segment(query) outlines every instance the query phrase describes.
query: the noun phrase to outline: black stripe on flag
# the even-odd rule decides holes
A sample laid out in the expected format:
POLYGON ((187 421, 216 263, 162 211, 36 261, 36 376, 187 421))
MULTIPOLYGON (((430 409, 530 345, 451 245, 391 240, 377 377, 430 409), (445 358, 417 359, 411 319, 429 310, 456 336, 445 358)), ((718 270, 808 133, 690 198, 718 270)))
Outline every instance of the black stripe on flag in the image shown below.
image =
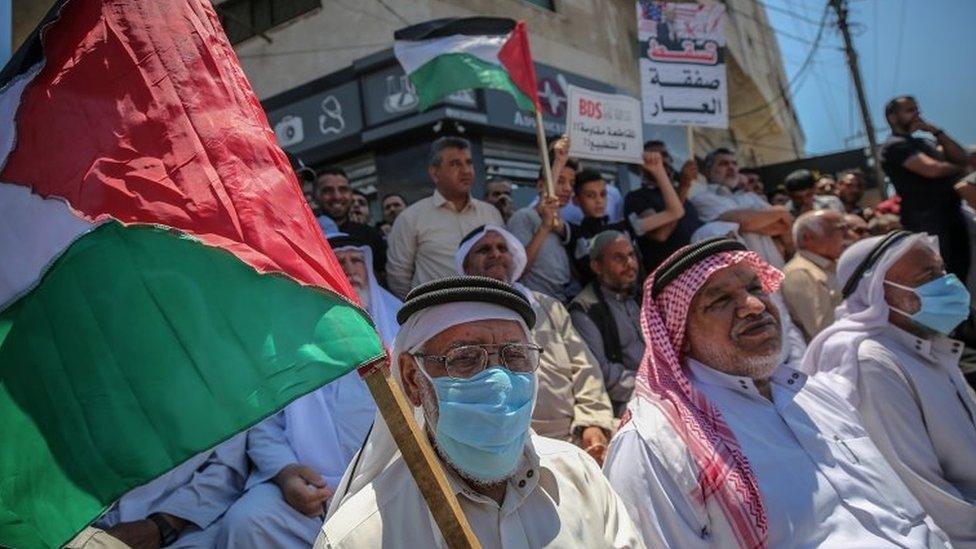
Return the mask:
POLYGON ((394 33, 395 40, 412 41, 418 41, 457 35, 508 35, 515 27, 517 21, 507 18, 481 17, 472 17, 468 18, 445 18, 428 21, 399 30, 394 33))
POLYGON ((40 38, 42 29, 57 19, 65 3, 71 0, 57 0, 49 10, 45 16, 3 68, 0 72, 0 90, 4 89, 14 78, 28 71, 44 59, 43 46, 40 38))

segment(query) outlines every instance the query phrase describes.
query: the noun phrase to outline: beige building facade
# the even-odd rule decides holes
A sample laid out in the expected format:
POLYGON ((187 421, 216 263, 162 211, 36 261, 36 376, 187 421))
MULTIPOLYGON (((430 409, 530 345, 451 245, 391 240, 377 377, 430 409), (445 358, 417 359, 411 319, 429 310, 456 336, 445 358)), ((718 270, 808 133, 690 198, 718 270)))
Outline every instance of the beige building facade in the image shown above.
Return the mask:
MULTIPOLYGON (((338 162, 348 170, 355 185, 375 198, 387 192, 400 192, 412 199, 429 193, 424 160, 430 140, 446 133, 458 133, 473 140, 480 181, 495 174, 530 186, 538 169, 532 116, 517 112, 511 99, 495 91, 463 92, 423 114, 415 111, 416 96, 392 55, 393 33, 399 28, 434 18, 479 15, 508 17, 526 21, 545 105, 545 127, 552 138, 565 128, 565 90, 567 83, 639 97, 636 9, 634 0, 214 0, 216 8, 283 147, 315 167, 338 162)), ((725 0, 730 127, 726 129, 695 129, 695 151, 698 156, 719 145, 737 149, 744 167, 792 160, 803 155, 804 138, 791 102, 777 42, 761 5, 754 0, 725 0)), ((13 1, 14 42, 19 45, 47 10, 34 1, 13 1)), ((688 155, 684 128, 645 125, 644 139, 664 139, 679 161, 688 155)), ((590 162, 625 191, 635 183, 625 166, 590 162)), ((519 201, 533 192, 528 187, 519 201)))

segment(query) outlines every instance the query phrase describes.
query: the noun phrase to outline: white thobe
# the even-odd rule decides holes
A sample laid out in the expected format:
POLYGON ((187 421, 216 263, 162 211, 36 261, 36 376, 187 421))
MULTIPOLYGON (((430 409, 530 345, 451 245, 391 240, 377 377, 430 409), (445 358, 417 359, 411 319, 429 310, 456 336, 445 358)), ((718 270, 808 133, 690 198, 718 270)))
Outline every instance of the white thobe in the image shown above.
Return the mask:
POLYGON ((100 528, 108 529, 121 523, 142 520, 152 513, 166 513, 186 520, 190 523, 171 547, 212 547, 221 527, 219 520, 243 491, 248 468, 245 452, 245 433, 240 433, 209 451, 201 453, 147 484, 132 490, 122 497, 97 523, 100 528))
MULTIPOLYGON (((703 191, 689 197, 703 222, 711 222, 717 220, 726 212, 740 210, 767 210, 772 207, 756 194, 751 192, 740 190, 733 191, 724 185, 710 182, 703 191)), ((784 267, 785 262, 778 248, 770 236, 757 233, 741 232, 740 235, 747 248, 759 254, 769 263, 780 270, 784 267)))
POLYGON ((868 432, 899 475, 933 519, 948 535, 954 546, 976 547, 976 408, 976 404, 958 367, 958 361, 963 348, 962 343, 940 336, 931 340, 921 339, 890 325, 878 335, 865 340, 858 349, 858 380, 859 408, 868 432))
MULTIPOLYGON (((484 548, 595 547, 644 547, 631 520, 596 463, 580 449, 568 443, 533 435, 527 444, 521 463, 508 484, 502 504, 473 490, 448 468, 448 479, 477 538, 484 548)), ((407 547, 411 548, 446 547, 445 543, 402 457, 396 460, 365 488, 354 494, 337 509, 325 524, 315 544, 316 549, 347 548, 407 547)))
POLYGON ((280 412, 252 428, 247 437, 247 454, 255 466, 247 482, 247 491, 228 511, 218 545, 235 548, 294 547, 308 547, 313 543, 322 523, 322 517, 308 517, 295 510, 286 502, 272 479, 287 465, 298 463, 312 467, 324 478, 328 487, 334 490, 352 458, 361 447, 375 416, 376 408, 364 383, 355 371, 292 403, 305 405, 300 425, 292 426, 287 425, 288 410, 280 412))
MULTIPOLYGON (((827 387, 786 366, 778 367, 771 380, 772 402, 761 395, 751 378, 727 375, 690 360, 687 369, 691 383, 717 407, 732 430, 757 479, 768 520, 768 547, 945 547, 940 531, 929 525, 927 516, 868 438, 849 405, 827 387)), ((696 547, 735 547, 735 536, 719 505, 710 497, 706 506, 690 497, 698 486, 698 474, 691 457, 671 424, 656 405, 639 396, 630 402, 632 418, 613 439, 604 468, 612 484, 626 504, 649 546, 696 547)))

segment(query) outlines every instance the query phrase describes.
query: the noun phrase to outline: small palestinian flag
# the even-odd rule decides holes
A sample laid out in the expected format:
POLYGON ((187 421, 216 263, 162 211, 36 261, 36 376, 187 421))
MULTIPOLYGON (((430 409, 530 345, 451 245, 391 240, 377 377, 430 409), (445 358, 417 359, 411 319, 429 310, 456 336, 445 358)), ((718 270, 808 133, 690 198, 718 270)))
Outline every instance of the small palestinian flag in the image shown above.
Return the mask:
POLYGON ((535 70, 530 51, 525 23, 503 18, 473 17, 439 19, 412 26, 395 32, 394 54, 416 88, 419 99, 419 110, 425 110, 447 95, 464 89, 483 88, 495 89, 511 93, 521 109, 530 110, 539 109, 535 70))
POLYGON ((268 417, 297 398, 361 366, 381 360, 385 350, 323 236, 208 0, 60 0, 0 74, 0 547, 62 546, 121 496, 268 417))

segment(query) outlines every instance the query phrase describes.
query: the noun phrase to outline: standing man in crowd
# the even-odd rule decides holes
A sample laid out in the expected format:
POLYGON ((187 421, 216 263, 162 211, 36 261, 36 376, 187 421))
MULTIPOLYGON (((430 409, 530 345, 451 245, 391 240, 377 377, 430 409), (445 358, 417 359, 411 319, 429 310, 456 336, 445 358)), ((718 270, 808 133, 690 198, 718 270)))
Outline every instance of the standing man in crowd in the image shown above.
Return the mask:
POLYGON ((383 232, 384 236, 388 235, 394 221, 406 207, 406 202, 403 196, 397 193, 388 193, 381 199, 381 204, 383 219, 377 223, 377 228, 383 232))
POLYGON ((871 438, 937 525, 948 535, 954 547, 976 547, 976 402, 958 366, 964 344, 947 336, 970 315, 970 295, 956 276, 946 273, 934 236, 898 230, 885 236, 866 239, 852 246, 839 260, 838 276, 843 286, 844 303, 838 310, 839 319, 810 346, 804 365, 806 371, 833 384, 860 413, 871 438))
POLYGON ((784 256, 792 253, 793 245, 791 233, 794 218, 786 208, 771 206, 754 194, 739 188, 745 179, 739 172, 734 152, 726 148, 718 148, 707 155, 704 162, 708 183, 705 189, 691 197, 690 201, 696 208, 703 222, 720 220, 739 224, 739 233, 749 249, 758 253, 776 268, 784 267, 784 256))
POLYGON ((477 229, 462 240, 456 259, 459 274, 490 277, 514 285, 531 303, 536 314, 536 324, 531 330, 535 343, 544 349, 540 359, 538 394, 532 422, 533 429, 538 435, 576 443, 601 464, 613 427, 613 413, 603 382, 599 364, 573 326, 570 316, 563 304, 548 295, 528 289, 517 282, 526 263, 526 254, 523 246, 513 235, 501 227, 490 225, 477 229))
POLYGON ((855 409, 837 395, 830 384, 780 364, 781 328, 779 313, 768 296, 778 288, 782 274, 742 244, 730 239, 713 239, 682 249, 645 281, 643 323, 650 350, 637 375, 636 395, 628 407, 629 416, 612 441, 604 471, 626 504, 648 547, 945 547, 945 539, 928 521, 926 514, 868 438, 855 409))
POLYGON ((595 280, 585 287, 569 306, 573 324, 597 360, 603 373, 603 379, 616 416, 620 416, 631 396, 634 385, 634 375, 645 349, 639 326, 639 306, 636 299, 638 264, 633 246, 627 234, 615 231, 605 231, 594 238, 590 253, 592 269, 596 276, 595 280))
POLYGON ((450 136, 437 139, 432 145, 428 163, 428 173, 435 187, 433 195, 409 206, 396 218, 388 238, 389 245, 388 262, 388 284, 392 292, 402 298, 416 285, 455 274, 454 255, 462 238, 472 230, 482 225, 503 223, 501 216, 496 207, 470 196, 475 180, 475 172, 471 156, 471 144, 463 138, 450 136))
POLYGON ((922 118, 916 100, 910 96, 900 96, 889 101, 885 109, 886 118, 891 128, 892 134, 881 147, 882 166, 902 200, 901 209, 901 221, 906 230, 937 236, 941 254, 949 271, 955 274, 961 280, 966 280, 969 268, 970 243, 958 196, 954 186, 968 171, 968 157, 966 151, 942 130, 922 118), (925 139, 913 136, 916 131, 928 132, 936 138, 938 146, 925 139))
POLYGON ((785 267, 781 291, 791 318, 802 331, 806 342, 810 342, 815 336, 834 321, 834 310, 840 303, 840 289, 837 285, 835 267, 840 254, 852 243, 849 228, 842 214, 829 210, 819 210, 806 213, 797 218, 793 228, 793 235, 798 251, 785 267))
POLYGON ((353 190, 352 204, 350 211, 350 219, 358 223, 369 225, 372 217, 370 205, 368 196, 360 190, 353 190))
POLYGON ((804 169, 800 169, 792 172, 785 177, 784 184, 786 190, 790 197, 792 205, 791 214, 795 217, 814 210, 814 203, 816 182, 813 175, 809 170, 804 169))
POLYGON ((372 249, 374 262, 373 267, 380 281, 385 280, 386 246, 382 233, 378 230, 361 222, 354 221, 351 216, 354 194, 345 171, 341 167, 331 166, 319 170, 316 182, 316 197, 323 213, 323 217, 327 217, 329 221, 333 222, 339 231, 367 244, 372 249))
MULTIPOLYGON (((392 373, 435 449, 457 501, 475 536, 486 547, 562 547, 643 548, 630 516, 594 461, 575 445, 533 434, 530 426, 538 382, 540 348, 532 342, 531 326, 535 325, 535 312, 522 293, 506 283, 481 277, 458 277, 414 288, 398 316, 402 324, 392 352, 392 373)), ((368 440, 338 490, 315 547, 342 549, 389 547, 425 548, 442 546, 444 541, 383 418, 377 417, 368 440)))
POLYGON ((632 226, 640 252, 645 272, 651 272, 672 253, 690 242, 691 236, 702 224, 695 207, 688 199, 689 192, 698 176, 697 166, 694 160, 687 160, 679 173, 673 168, 672 158, 663 141, 652 140, 645 143, 641 173, 642 179, 641 187, 627 194, 624 207, 626 216, 632 226), (663 162, 665 178, 657 168, 658 163, 663 162), (664 184, 665 179, 671 187, 670 191, 664 184), (676 190, 677 202, 671 195, 676 190), (677 189, 672 188, 677 183, 677 189), (675 216, 680 211, 684 213, 675 216))
POLYGON ((578 287, 570 287, 573 281, 569 255, 564 247, 571 239, 571 229, 559 211, 569 203, 573 195, 573 187, 579 166, 577 161, 568 157, 569 139, 564 137, 553 146, 554 156, 552 171, 555 196, 549 196, 544 170, 540 169, 537 184, 539 198, 535 206, 530 205, 516 211, 507 224, 507 228, 525 246, 527 254, 527 265, 521 281, 526 287, 549 295, 565 303, 578 292, 578 287))
POLYGON ((861 205, 861 201, 864 195, 866 186, 864 174, 861 170, 857 169, 843 171, 837 184, 837 195, 843 204, 846 213, 853 214, 860 216, 864 216, 864 210, 861 205))
POLYGON ((498 209, 504 222, 507 223, 514 212, 513 187, 512 183, 506 179, 498 177, 492 177, 486 183, 485 187, 484 200, 498 209))

